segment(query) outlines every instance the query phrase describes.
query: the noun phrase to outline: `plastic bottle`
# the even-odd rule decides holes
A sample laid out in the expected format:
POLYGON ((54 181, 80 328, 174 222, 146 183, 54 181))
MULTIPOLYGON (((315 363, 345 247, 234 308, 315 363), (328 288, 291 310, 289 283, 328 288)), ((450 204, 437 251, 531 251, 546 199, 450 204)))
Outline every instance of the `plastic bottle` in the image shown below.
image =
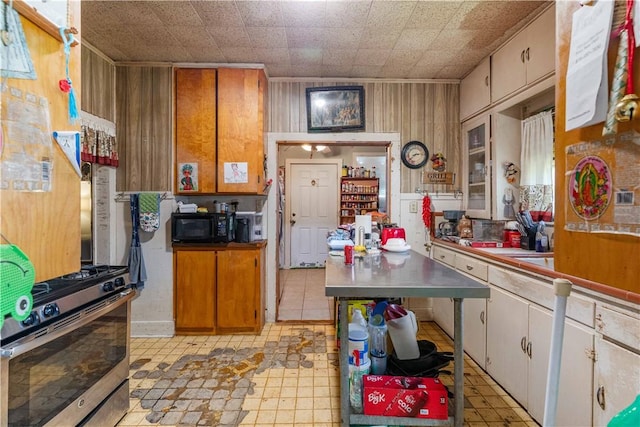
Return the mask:
MULTIPOLYGON (((369 335, 366 321, 364 318, 360 309, 354 309, 351 321, 348 326, 349 344, 349 354, 353 355, 354 351, 358 351, 358 361, 359 365, 363 365, 369 362, 369 335)), ((355 365, 356 363, 355 359, 351 358, 350 359, 349 363, 355 365)))
POLYGON ((350 389, 349 391, 350 403, 354 413, 363 413, 362 384, 362 374, 360 368, 359 358, 356 351, 353 356, 356 362, 355 364, 356 368, 352 370, 350 378, 350 389))

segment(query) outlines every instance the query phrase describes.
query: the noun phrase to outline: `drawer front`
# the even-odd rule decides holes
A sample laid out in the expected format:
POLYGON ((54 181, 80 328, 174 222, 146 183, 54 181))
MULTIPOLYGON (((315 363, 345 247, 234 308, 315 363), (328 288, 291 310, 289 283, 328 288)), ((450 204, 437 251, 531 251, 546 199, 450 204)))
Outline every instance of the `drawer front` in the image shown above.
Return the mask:
POLYGON ((640 351, 640 319, 617 310, 612 307, 608 307, 596 304, 596 330, 606 336, 622 343, 630 347, 636 351, 640 351))
POLYGON ((457 254, 455 260, 455 265, 457 269, 463 272, 471 275, 483 281, 488 281, 488 264, 473 258, 457 254))
POLYGON ((433 259, 448 265, 455 268, 455 263, 456 255, 454 252, 440 247, 434 246, 433 251, 433 259))
MULTIPOLYGON (((544 280, 538 279, 509 270, 493 266, 489 267, 489 283, 513 293, 525 299, 553 311, 555 304, 555 297, 552 280, 544 280)), ((576 293, 571 293, 567 301, 566 312, 566 316, 591 328, 595 327, 594 326, 595 303, 591 300, 576 293)))

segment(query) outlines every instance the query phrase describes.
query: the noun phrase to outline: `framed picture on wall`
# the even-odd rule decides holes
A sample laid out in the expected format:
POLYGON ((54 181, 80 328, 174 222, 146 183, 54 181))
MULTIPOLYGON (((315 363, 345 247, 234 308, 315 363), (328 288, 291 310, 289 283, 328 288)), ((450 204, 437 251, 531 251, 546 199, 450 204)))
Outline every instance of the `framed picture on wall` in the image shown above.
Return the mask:
POLYGON ((362 86, 338 86, 336 87, 315 87, 306 89, 306 103, 308 132, 328 132, 365 130, 364 115, 364 90, 362 86))

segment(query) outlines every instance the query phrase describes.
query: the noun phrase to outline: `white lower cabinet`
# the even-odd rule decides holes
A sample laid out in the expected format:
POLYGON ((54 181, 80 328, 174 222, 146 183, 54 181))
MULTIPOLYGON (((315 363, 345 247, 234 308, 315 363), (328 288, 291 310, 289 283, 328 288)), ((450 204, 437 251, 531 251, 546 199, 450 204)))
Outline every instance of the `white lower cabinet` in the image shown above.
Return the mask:
POLYGON ((615 344, 598 336, 595 344, 597 360, 595 364, 594 399, 593 405, 594 411, 593 425, 604 426, 617 414, 631 404, 640 391, 640 355, 615 344))
MULTIPOLYGON (((454 308, 453 299, 449 298, 433 298, 433 316, 434 320, 443 331, 447 333, 450 337, 454 337, 454 308)), ((465 349, 466 351, 466 344, 465 349)))
MULTIPOLYGON (((493 286, 487 305, 487 372, 528 411, 535 420, 541 423, 543 419, 552 324, 553 319, 550 311, 493 286)), ((589 386, 593 380, 593 359, 594 333, 572 321, 566 319, 565 324, 556 420, 554 425, 569 426, 585 426, 592 425, 591 390, 589 386)))

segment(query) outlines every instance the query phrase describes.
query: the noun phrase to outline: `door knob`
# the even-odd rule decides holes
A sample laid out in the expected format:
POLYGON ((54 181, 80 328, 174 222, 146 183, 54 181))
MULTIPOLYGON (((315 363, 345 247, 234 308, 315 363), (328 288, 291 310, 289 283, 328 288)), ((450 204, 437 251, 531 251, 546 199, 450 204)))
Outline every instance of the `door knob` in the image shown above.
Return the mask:
POLYGON ((296 214, 294 213, 292 213, 292 216, 290 220, 290 224, 291 226, 295 225, 296 221, 295 218, 296 214))

